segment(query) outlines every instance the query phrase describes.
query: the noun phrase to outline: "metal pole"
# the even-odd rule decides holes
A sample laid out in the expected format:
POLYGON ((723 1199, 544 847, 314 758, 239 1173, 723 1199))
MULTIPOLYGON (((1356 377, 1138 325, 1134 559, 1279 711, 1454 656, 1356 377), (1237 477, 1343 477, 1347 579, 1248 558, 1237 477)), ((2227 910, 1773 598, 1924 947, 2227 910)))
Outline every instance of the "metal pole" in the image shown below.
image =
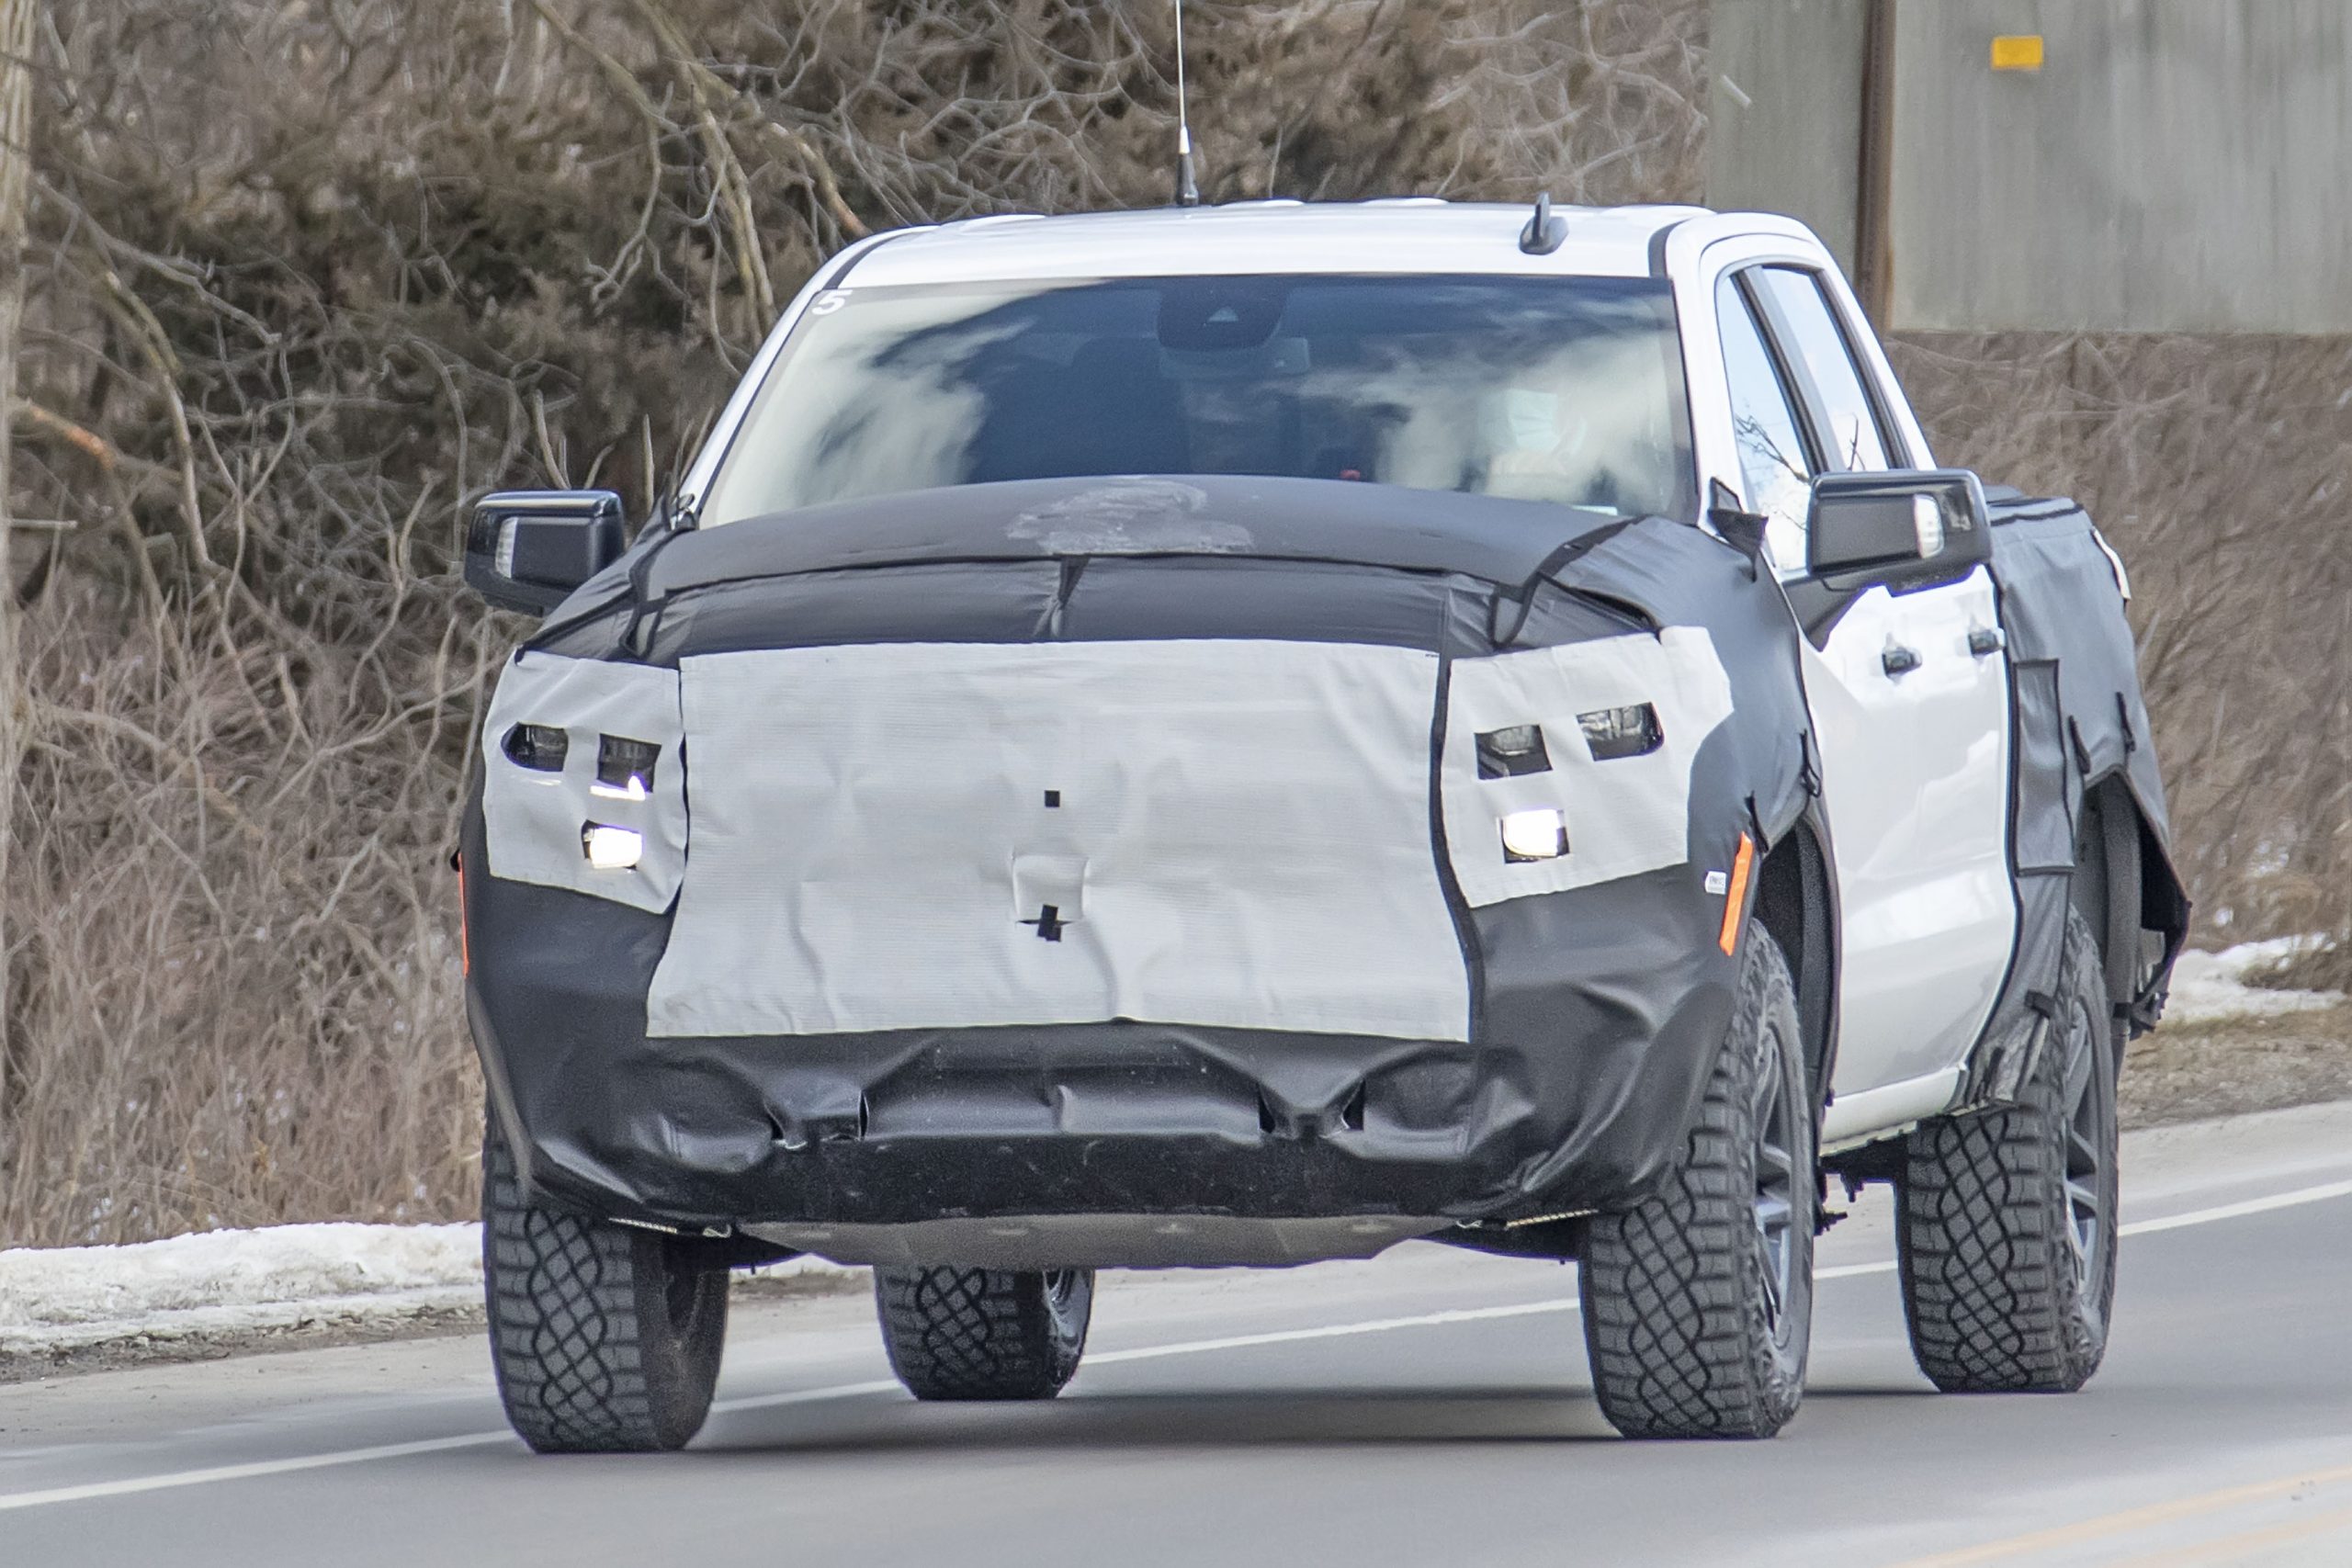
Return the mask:
POLYGON ((1895 0, 1867 0, 1861 102, 1862 107, 1853 282, 1864 309, 1880 333, 1890 330, 1894 265, 1891 212, 1895 73, 1895 0))

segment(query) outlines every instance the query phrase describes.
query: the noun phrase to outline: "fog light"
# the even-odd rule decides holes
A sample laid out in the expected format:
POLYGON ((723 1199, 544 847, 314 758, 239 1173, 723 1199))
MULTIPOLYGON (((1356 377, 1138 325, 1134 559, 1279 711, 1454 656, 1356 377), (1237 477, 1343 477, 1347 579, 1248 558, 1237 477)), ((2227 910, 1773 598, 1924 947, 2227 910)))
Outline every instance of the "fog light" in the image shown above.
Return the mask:
POLYGON ((1568 852, 1568 841, 1563 813, 1555 807, 1516 811, 1504 815, 1500 820, 1500 832, 1507 863, 1525 863, 1556 858, 1568 852))
POLYGON ((617 826, 589 823, 582 826, 582 836, 583 852, 592 867, 600 870, 629 869, 638 865, 642 854, 642 835, 636 830, 617 826))

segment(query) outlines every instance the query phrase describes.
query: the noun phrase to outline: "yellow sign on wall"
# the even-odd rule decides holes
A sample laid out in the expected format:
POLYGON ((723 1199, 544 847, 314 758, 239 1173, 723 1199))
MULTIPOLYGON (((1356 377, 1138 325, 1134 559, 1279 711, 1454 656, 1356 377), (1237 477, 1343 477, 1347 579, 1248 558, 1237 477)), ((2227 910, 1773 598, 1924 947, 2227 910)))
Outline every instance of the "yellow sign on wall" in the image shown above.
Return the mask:
POLYGON ((2006 35, 1994 37, 1991 45, 1991 65, 1994 70, 2039 71, 2044 63, 2044 40, 2041 35, 2006 35))

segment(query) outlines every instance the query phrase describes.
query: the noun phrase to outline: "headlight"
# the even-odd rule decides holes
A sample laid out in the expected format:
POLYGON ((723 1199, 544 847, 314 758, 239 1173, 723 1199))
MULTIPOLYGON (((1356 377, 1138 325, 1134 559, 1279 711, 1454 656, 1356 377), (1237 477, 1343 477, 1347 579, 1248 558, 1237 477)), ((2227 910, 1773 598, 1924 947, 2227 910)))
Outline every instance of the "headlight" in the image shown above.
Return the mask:
POLYGON ((568 733, 564 728, 533 724, 516 724, 510 728, 503 742, 502 749, 505 756, 519 766, 531 771, 556 773, 561 773, 568 751, 568 733))
POLYGON ((628 800, 644 800, 648 795, 662 747, 657 743, 612 735, 599 735, 597 774, 590 788, 593 795, 628 800))
POLYGON ((1662 731, 1654 705, 1645 704, 1585 712, 1577 718, 1594 761, 1607 761, 1647 754, 1662 746, 1662 731))
POLYGON ((1514 777, 1550 771, 1550 761, 1540 726, 1525 723, 1476 735, 1478 773, 1481 778, 1514 777))

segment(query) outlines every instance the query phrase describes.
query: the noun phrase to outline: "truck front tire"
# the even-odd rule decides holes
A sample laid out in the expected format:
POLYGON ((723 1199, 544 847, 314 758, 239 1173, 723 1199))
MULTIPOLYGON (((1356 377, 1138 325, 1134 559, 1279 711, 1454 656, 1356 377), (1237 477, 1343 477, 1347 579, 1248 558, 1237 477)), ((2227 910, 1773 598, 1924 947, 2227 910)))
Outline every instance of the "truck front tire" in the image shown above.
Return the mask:
POLYGON ((702 1262, 690 1240, 533 1206, 526 1200, 510 1154, 493 1124, 485 1138, 483 1168, 483 1260, 491 1344, 501 1397, 514 1431, 540 1453, 659 1451, 681 1448, 699 1430, 707 1414, 721 1359, 729 1303, 729 1273, 702 1262))
POLYGON ((1793 987, 1782 953, 1760 924, 1750 922, 1745 933, 1736 1013, 1717 1057, 1682 1163, 1666 1190, 1634 1211, 1591 1220, 1579 1271, 1582 1314, 1596 1395, 1611 1426, 1629 1438, 1760 1438, 1773 1435, 1792 1416, 1802 1397, 1809 1343, 1816 1187, 1815 1101, 1805 1071, 1793 987))
POLYGON ((1899 1185, 1901 1279, 1912 1348, 1921 1371, 1943 1392, 2075 1392, 2095 1372, 2103 1358, 2114 1292, 2118 1198, 2116 1096, 2120 1030, 2107 998, 2101 953, 2084 917, 2070 910, 2055 1017, 2015 1106, 1932 1120, 1909 1134, 1899 1185))
POLYGON ((919 1399, 928 1401, 1036 1400, 1054 1397, 1075 1373, 1083 1352, 1095 1282, 1091 1269, 1027 1272, 943 1266, 923 1268, 876 1268, 875 1273, 876 1304, 890 1363, 900 1382, 919 1399))

